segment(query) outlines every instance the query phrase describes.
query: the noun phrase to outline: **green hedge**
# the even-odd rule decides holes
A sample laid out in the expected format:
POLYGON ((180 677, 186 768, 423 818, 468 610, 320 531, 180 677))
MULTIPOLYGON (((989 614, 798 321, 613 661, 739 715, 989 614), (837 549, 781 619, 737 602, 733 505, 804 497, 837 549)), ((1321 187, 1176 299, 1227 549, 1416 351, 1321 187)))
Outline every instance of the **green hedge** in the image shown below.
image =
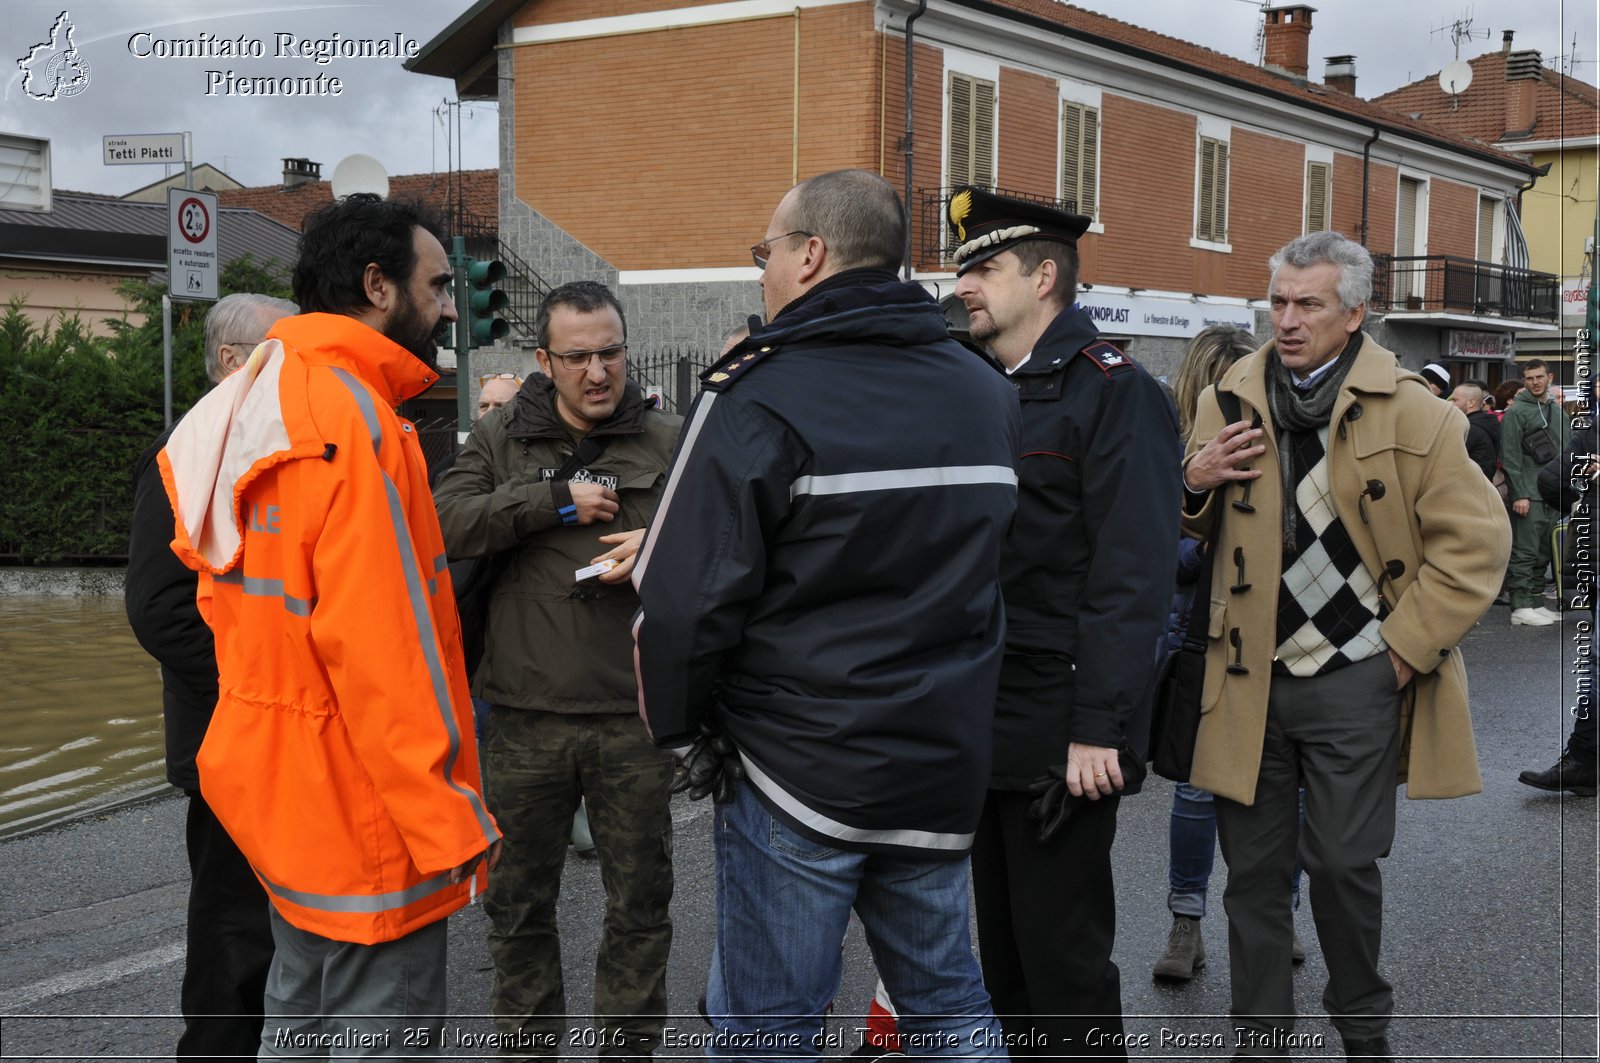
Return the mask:
MULTIPOLYGON (((6 441, 6 459, 0 463, 0 557, 10 562, 36 563, 125 557, 132 499, 132 473, 137 460, 163 428, 161 285, 129 281, 121 289, 132 316, 143 315, 143 324, 109 320, 110 337, 92 337, 77 316, 62 315, 37 329, 22 312, 22 296, 13 298, 0 321, 0 437, 6 441)), ((173 304, 174 417, 181 416, 207 388, 203 356, 203 323, 210 303, 173 304)), ((287 298, 288 290, 278 269, 256 265, 245 257, 222 270, 221 292, 255 291, 287 298)))

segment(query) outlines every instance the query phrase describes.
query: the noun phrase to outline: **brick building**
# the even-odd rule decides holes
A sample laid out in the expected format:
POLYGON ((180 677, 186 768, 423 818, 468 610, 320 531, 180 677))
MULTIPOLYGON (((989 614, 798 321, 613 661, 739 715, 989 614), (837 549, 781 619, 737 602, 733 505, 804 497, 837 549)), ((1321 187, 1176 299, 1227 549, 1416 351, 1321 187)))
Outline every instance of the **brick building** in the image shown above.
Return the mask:
POLYGON ((1381 255, 1416 261, 1399 274, 1380 269, 1381 337, 1416 366, 1440 356, 1450 330, 1540 329, 1556 297, 1513 276, 1517 299, 1504 298, 1505 204, 1534 173, 1523 159, 1355 97, 1348 56, 1320 84, 1307 78, 1313 8, 1295 5, 1269 11, 1264 67, 1052 0, 732 0, 480 0, 424 48, 409 69, 453 78, 462 97, 499 100, 501 237, 551 282, 597 275, 622 290, 635 344, 716 346, 729 324, 761 308, 748 248, 762 237, 773 206, 796 179, 843 166, 877 170, 908 194, 914 276, 944 296, 953 289, 939 207, 945 189, 971 181, 1016 194, 1070 201, 1096 221, 1082 243, 1086 303, 1108 333, 1159 373, 1172 370, 1187 339, 1211 319, 1261 325, 1269 252, 1309 228, 1340 229, 1381 255))

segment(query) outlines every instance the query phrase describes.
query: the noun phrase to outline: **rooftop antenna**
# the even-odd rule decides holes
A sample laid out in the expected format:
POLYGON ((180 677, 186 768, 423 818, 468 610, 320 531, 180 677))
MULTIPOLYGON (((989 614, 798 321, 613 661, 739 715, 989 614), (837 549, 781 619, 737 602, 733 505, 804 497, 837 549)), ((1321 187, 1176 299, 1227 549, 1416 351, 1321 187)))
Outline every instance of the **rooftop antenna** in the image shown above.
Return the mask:
POLYGON ((1461 43, 1481 36, 1486 41, 1491 35, 1491 30, 1487 28, 1480 31, 1474 29, 1472 12, 1470 7, 1467 12, 1450 24, 1434 28, 1430 34, 1450 33, 1454 51, 1454 60, 1440 72, 1438 80, 1441 90, 1451 97, 1451 111, 1458 110, 1460 95, 1466 91, 1472 81, 1472 71, 1470 65, 1460 59, 1461 43))
POLYGON ((1266 14, 1272 5, 1272 0, 1239 0, 1239 2, 1248 3, 1257 8, 1260 16, 1257 20, 1254 41, 1254 51, 1258 65, 1264 61, 1264 51, 1266 14))
POLYGON ((1434 28, 1431 35, 1449 32, 1452 40, 1455 60, 1460 61, 1460 50, 1462 42, 1480 37, 1486 40, 1491 36, 1491 31, 1488 27, 1480 31, 1473 28, 1473 16, 1470 8, 1463 16, 1446 25, 1434 28))
POLYGON ((1579 59, 1578 36, 1575 31, 1570 51, 1559 56, 1559 64, 1555 63, 1550 64, 1559 71, 1558 72, 1575 77, 1577 72, 1576 68, 1583 61, 1579 59))

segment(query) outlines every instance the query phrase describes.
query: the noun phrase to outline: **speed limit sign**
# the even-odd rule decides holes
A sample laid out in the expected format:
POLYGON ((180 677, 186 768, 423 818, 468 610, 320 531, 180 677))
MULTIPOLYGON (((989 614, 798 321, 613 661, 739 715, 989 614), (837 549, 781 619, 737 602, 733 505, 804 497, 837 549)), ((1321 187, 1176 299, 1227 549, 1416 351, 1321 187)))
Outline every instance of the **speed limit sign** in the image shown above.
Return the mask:
POLYGON ((217 300, 220 263, 217 248, 217 196, 211 193, 175 188, 168 190, 169 228, 169 293, 173 299, 202 300, 217 300))

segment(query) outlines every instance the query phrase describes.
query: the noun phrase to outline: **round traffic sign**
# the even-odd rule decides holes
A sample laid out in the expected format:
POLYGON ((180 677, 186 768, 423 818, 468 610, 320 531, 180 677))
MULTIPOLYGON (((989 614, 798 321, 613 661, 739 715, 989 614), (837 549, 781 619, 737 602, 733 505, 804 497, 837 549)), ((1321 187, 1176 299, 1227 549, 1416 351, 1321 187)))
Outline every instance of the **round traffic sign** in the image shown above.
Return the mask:
POLYGON ((197 244, 205 240, 209 232, 211 221, 208 210, 202 200, 192 197, 182 201, 178 210, 178 229, 186 241, 197 244))

